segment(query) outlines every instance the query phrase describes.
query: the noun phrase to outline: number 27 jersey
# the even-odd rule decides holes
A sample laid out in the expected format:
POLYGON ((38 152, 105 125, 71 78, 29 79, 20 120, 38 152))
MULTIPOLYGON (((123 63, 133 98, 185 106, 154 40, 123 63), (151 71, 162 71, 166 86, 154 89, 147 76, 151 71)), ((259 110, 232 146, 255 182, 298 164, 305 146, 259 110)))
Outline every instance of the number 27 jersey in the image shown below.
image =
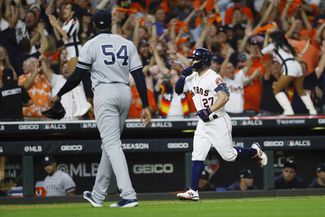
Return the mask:
MULTIPOLYGON (((208 69, 203 75, 199 76, 197 72, 193 72, 190 76, 186 77, 184 88, 184 92, 191 92, 193 101, 197 110, 198 111, 202 109, 205 109, 212 106, 216 101, 218 96, 217 95, 218 90, 219 92, 218 86, 222 83, 224 83, 220 75, 219 75, 214 71, 210 69, 208 69)), ((224 111, 224 107, 215 112, 222 112, 224 111)))

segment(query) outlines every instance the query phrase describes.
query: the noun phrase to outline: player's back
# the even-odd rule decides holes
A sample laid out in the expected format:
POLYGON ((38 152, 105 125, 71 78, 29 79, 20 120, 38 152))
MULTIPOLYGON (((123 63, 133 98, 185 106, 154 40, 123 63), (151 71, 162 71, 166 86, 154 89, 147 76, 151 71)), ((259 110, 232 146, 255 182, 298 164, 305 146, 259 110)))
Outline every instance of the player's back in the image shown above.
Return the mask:
POLYGON ((99 34, 84 45, 82 55, 89 57, 84 58, 89 60, 85 62, 91 62, 91 76, 92 82, 94 87, 101 83, 122 83, 129 84, 129 72, 142 67, 142 64, 137 52, 136 48, 132 42, 118 35, 104 32, 99 34))

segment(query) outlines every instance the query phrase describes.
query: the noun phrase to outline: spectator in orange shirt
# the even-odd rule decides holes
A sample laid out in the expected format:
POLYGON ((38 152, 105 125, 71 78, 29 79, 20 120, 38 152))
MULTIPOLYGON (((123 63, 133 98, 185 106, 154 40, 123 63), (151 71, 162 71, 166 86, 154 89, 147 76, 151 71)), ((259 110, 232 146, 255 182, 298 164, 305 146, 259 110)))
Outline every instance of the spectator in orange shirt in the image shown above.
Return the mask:
POLYGON ((260 54, 260 51, 263 44, 263 38, 260 36, 252 36, 249 40, 249 54, 251 58, 251 65, 248 70, 246 74, 247 77, 251 77, 252 78, 250 82, 244 88, 244 111, 249 114, 250 113, 254 114, 259 112, 262 93, 262 84, 261 79, 265 71, 265 68, 263 64, 263 59, 260 54), (258 68, 259 69, 260 69, 258 74, 256 74, 258 68))
POLYGON ((249 7, 245 6, 242 0, 233 0, 234 5, 232 7, 228 8, 225 14, 225 24, 229 24, 227 25, 233 24, 237 24, 232 22, 234 21, 233 18, 238 19, 235 17, 239 17, 237 18, 240 19, 235 21, 238 22, 242 21, 243 18, 241 17, 245 17, 248 19, 252 22, 254 22, 254 17, 252 11, 249 7), (235 14, 238 13, 237 15, 235 14))
MULTIPOLYGON (((137 119, 141 117, 142 105, 142 103, 133 78, 132 76, 129 76, 130 82, 130 87, 132 95, 132 99, 130 108, 128 116, 128 118, 133 119, 137 119)), ((149 109, 153 115, 156 112, 157 108, 156 102, 155 100, 153 91, 149 89, 147 89, 147 93, 149 105, 149 109)))
POLYGON ((50 99, 51 95, 51 87, 44 74, 41 70, 40 64, 38 59, 32 57, 23 62, 23 66, 24 74, 19 77, 19 85, 23 86, 28 92, 30 96, 34 103, 33 105, 23 108, 23 117, 41 118, 42 116, 41 111, 49 108, 51 103, 50 99))

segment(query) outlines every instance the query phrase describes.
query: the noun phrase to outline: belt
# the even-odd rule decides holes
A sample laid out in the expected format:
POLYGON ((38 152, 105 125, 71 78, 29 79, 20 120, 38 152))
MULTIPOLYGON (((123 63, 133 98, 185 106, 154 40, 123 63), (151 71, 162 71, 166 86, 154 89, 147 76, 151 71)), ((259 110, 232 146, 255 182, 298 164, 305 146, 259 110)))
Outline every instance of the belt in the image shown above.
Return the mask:
POLYGON ((128 86, 129 86, 129 83, 118 82, 114 81, 114 82, 100 83, 95 86, 91 88, 93 92, 94 90, 95 92, 95 88, 100 85, 103 84, 124 84, 128 86))

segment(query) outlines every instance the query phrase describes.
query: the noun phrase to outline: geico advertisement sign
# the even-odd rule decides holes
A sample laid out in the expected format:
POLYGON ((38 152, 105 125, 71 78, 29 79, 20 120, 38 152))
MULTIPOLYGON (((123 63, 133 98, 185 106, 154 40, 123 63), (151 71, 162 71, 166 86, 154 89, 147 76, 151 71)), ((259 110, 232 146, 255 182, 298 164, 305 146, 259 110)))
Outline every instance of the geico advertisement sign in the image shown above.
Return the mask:
MULTIPOLYGON (((172 128, 173 126, 171 122, 151 122, 150 125, 151 128, 172 128)), ((145 128, 145 124, 141 122, 127 122, 126 124, 126 128, 145 128)))
POLYGON ((170 163, 165 163, 167 164, 137 164, 133 165, 133 173, 136 174, 170 174, 174 172, 174 165, 170 163))
POLYGON ((168 149, 185 149, 189 148, 189 143, 168 143, 167 145, 168 149))
POLYGON ((97 173, 98 169, 98 163, 91 163, 89 167, 88 165, 88 168, 86 163, 79 163, 75 165, 71 163, 67 164, 60 164, 57 166, 59 170, 60 170, 68 174, 72 177, 95 177, 97 173))
POLYGON ((18 127, 19 130, 39 130, 40 128, 41 127, 37 124, 19 124, 18 127))
POLYGON ((61 151, 82 151, 83 149, 82 145, 63 145, 60 147, 61 151))
POLYGON ((263 145, 265 146, 263 147, 283 147, 284 145, 284 141, 264 141, 263 145))

